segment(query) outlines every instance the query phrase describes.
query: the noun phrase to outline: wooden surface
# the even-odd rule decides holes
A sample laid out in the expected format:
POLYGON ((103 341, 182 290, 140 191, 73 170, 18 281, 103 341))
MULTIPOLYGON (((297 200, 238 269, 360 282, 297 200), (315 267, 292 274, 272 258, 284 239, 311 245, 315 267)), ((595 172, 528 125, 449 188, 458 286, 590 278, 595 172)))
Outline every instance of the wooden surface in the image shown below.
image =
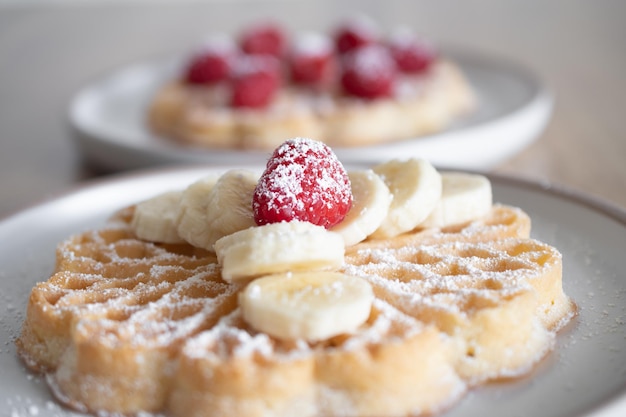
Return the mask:
POLYGON ((277 1, 208 1, 60 2, 45 5, 34 2, 16 6, 0 6, 0 218, 71 189, 102 174, 83 162, 74 142, 67 118, 68 103, 77 90, 111 71, 138 60, 179 53, 205 35, 218 31, 229 31, 259 17, 274 16, 297 30, 321 30, 329 28, 341 17, 357 9, 373 16, 386 28, 402 24, 409 25, 439 41, 516 60, 534 69, 550 87, 556 97, 553 117, 539 139, 519 154, 497 167, 494 171, 567 186, 626 208, 626 1, 553 0, 530 2, 521 0, 415 1, 277 1))

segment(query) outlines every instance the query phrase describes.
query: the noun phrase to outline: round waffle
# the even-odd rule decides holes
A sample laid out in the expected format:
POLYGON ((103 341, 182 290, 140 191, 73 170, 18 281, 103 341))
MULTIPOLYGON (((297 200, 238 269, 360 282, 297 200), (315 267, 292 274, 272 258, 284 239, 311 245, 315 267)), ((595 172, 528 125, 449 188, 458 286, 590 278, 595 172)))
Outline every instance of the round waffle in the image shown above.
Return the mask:
POLYGON ((268 108, 258 109, 238 109, 229 107, 226 102, 227 98, 222 86, 198 86, 175 81, 163 86, 154 96, 148 110, 148 125, 156 134, 192 144, 217 148, 273 149, 289 137, 314 137, 332 146, 343 147, 370 145, 420 136, 442 130, 454 120, 471 110, 475 105, 475 97, 468 83, 458 67, 451 62, 443 60, 432 67, 427 77, 404 76, 401 82, 401 96, 367 101, 353 97, 344 97, 332 92, 320 93, 292 86, 284 86, 268 108))
POLYGON ((58 245, 56 270, 50 279, 33 287, 23 331, 17 342, 19 354, 31 368, 47 374, 51 389, 62 402, 82 411, 131 415, 143 412, 162 412, 174 416, 318 416, 417 415, 437 412, 459 398, 468 386, 494 378, 521 374, 539 360, 552 346, 556 330, 574 314, 573 306, 561 289, 561 255, 551 246, 528 238, 529 218, 519 209, 496 205, 486 218, 446 230, 418 230, 394 239, 364 242, 349 249, 343 270, 371 282, 376 296, 369 319, 355 333, 341 335, 320 342, 280 341, 252 329, 242 320, 236 297, 244 285, 224 283, 214 254, 185 245, 160 245, 136 239, 129 224, 132 208, 120 212, 104 228, 76 235, 58 245))

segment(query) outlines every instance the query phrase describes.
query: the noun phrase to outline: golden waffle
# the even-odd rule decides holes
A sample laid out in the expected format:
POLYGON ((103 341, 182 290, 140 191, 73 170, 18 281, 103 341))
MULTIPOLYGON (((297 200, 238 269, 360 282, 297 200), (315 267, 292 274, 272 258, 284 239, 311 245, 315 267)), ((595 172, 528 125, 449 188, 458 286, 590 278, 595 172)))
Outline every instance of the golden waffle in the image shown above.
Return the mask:
POLYGON ((291 87, 283 87, 268 109, 256 110, 231 109, 227 104, 228 95, 223 91, 223 86, 194 86, 176 80, 164 86, 155 94, 148 111, 147 123, 156 134, 192 144, 220 148, 272 149, 281 144, 286 137, 314 137, 332 146, 344 147, 368 145, 415 137, 439 131, 448 126, 455 119, 471 110, 476 102, 470 87, 458 67, 450 62, 442 61, 434 65, 427 77, 407 76, 399 81, 402 85, 400 97, 392 99, 379 99, 368 102, 357 98, 340 97, 329 94, 315 94, 308 90, 291 87))
POLYGON ((185 245, 159 245, 135 239, 129 226, 130 210, 123 211, 106 227, 69 238, 58 247, 56 273, 32 290, 22 334, 17 342, 20 356, 34 369, 48 374, 49 385, 60 400, 78 410, 133 415, 142 411, 161 412, 174 416, 316 416, 417 415, 437 412, 459 398, 467 386, 488 379, 526 372, 553 345, 554 331, 572 315, 572 306, 561 290, 561 257, 553 247, 528 239, 529 217, 516 208, 496 206, 486 218, 453 229, 418 231, 400 237, 401 246, 389 241, 362 242, 347 252, 345 270, 368 279, 375 289, 376 298, 369 320, 354 333, 315 343, 279 341, 246 326, 237 307, 237 295, 242 286, 223 282, 214 255, 185 245))
POLYGON ((390 303, 407 314, 425 323, 432 324, 449 336, 458 350, 456 369, 463 378, 472 384, 483 380, 517 375, 525 372, 552 347, 555 330, 571 317, 573 306, 563 292, 561 283, 562 263, 560 252, 548 245, 532 239, 509 238, 490 242, 454 242, 395 248, 372 248, 356 249, 346 260, 345 272, 351 275, 362 276, 372 284, 377 297, 390 303))
POLYGON ((375 249, 386 248, 398 248, 448 242, 488 242, 511 237, 526 238, 530 237, 531 221, 528 215, 519 208, 498 204, 494 204, 489 214, 483 218, 477 219, 471 222, 441 228, 417 229, 409 233, 397 236, 391 239, 377 240, 367 240, 356 245, 346 248, 346 255, 369 248, 375 249))
POLYGON ((251 331, 242 320, 238 309, 224 319, 214 328, 195 337, 186 344, 181 354, 170 403, 170 411, 177 416, 366 416, 419 414, 436 412, 458 398, 465 390, 465 385, 449 362, 450 351, 434 327, 422 325, 381 300, 375 300, 369 319, 354 336, 339 336, 320 343, 280 342, 265 335, 251 331))

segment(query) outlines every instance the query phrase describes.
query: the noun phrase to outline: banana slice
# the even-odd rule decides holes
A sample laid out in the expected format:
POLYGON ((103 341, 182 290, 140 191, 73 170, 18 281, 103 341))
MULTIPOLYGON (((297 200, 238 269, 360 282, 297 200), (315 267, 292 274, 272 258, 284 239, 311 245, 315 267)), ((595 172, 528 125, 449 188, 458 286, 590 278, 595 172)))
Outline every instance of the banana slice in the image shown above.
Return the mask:
POLYGON ((180 200, 182 195, 182 191, 172 191, 161 194, 137 204, 131 222, 131 226, 138 238, 145 240, 162 243, 183 243, 184 241, 178 234, 176 224, 176 217, 180 200))
POLYGON ((211 185, 212 178, 207 178, 201 183, 190 186, 185 192, 178 225, 179 234, 192 245, 212 251, 214 243, 222 237, 255 225, 252 208, 252 201, 254 189, 258 181, 258 173, 243 169, 234 169, 226 172, 211 185))
POLYGON ((208 195, 207 214, 208 232, 205 236, 205 249, 212 250, 213 246, 218 239, 236 232, 256 225, 252 208, 253 193, 259 178, 259 174, 250 170, 240 169, 235 169, 224 172, 208 195))
POLYGON ((442 194, 442 187, 441 176, 427 160, 413 158, 405 161, 393 160, 379 165, 373 168, 374 172, 381 176, 393 195, 393 199, 387 216, 381 225, 371 236, 375 238, 389 238, 411 230, 424 221, 436 206, 442 194))
POLYGON ((491 210, 492 204, 492 191, 489 179, 484 176, 473 174, 452 172, 442 173, 442 196, 438 204, 425 221, 419 226, 426 227, 436 227, 440 228, 452 225, 464 223, 486 215, 491 210))
POLYGON ((338 224, 329 230, 340 234, 343 238, 346 246, 353 245, 365 239, 378 228, 386 217, 392 200, 392 196, 387 186, 380 176, 379 176, 371 170, 363 170, 359 171, 353 171, 348 173, 350 180, 353 197, 353 203, 351 208, 346 217, 338 224))
POLYGON ((206 247, 207 243, 205 238, 208 234, 207 209, 208 203, 208 195, 220 178, 220 174, 215 173, 202 178, 188 186, 183 192, 179 205, 176 222, 178 233, 182 238, 190 244, 197 247, 206 247))
POLYGON ((302 339, 309 341, 323 340, 337 335, 353 332, 368 319, 373 301, 373 292, 371 286, 363 279, 335 272, 303 272, 272 275, 258 279, 249 284, 240 296, 239 302, 244 320, 257 330, 278 338, 287 340, 302 339))
POLYGON ((292 221, 288 222, 275 223, 246 229, 224 237, 218 240, 214 246, 218 261, 222 268, 222 278, 228 282, 243 281, 264 275, 283 272, 308 270, 313 271, 342 266, 345 249, 343 239, 339 234, 328 231, 324 227, 305 222, 292 221))

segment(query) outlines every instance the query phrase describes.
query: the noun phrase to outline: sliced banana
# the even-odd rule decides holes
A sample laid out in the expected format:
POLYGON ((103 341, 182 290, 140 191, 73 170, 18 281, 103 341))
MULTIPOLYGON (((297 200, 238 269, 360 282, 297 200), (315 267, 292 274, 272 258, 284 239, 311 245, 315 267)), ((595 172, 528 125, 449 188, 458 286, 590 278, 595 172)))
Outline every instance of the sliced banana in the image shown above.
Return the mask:
POLYGON ((178 233, 185 241, 194 246, 199 247, 206 247, 205 237, 208 233, 207 229, 208 225, 206 218, 208 199, 208 195, 218 181, 220 175, 216 173, 202 178, 188 186, 183 192, 179 206, 176 222, 178 233))
POLYGON ((137 204, 131 222, 131 226, 137 237, 145 240, 162 243, 183 243, 184 241, 177 232, 176 221, 178 206, 182 196, 182 191, 172 191, 161 194, 137 204))
POLYGON ((343 237, 346 246, 353 245, 365 239, 379 227, 386 217, 392 200, 392 196, 387 186, 380 176, 371 170, 360 170, 358 171, 352 171, 348 173, 350 180, 353 197, 353 203, 351 208, 346 217, 338 224, 331 229, 331 231, 338 233, 343 237))
POLYGON ((306 222, 293 221, 269 224, 245 229, 219 239, 214 246, 218 261, 222 268, 222 278, 228 282, 243 281, 264 275, 283 272, 308 270, 313 271, 342 266, 345 249, 343 239, 339 234, 331 232, 322 227, 306 222))
POLYGON ((492 204, 492 191, 489 179, 481 175, 456 172, 447 172, 442 174, 442 196, 436 207, 420 226, 427 227, 444 227, 452 225, 464 223, 486 215, 491 210, 492 204))
POLYGON ((250 283, 240 296, 239 302, 244 320, 257 330, 278 338, 287 340, 302 339, 309 341, 323 340, 337 335, 353 332, 369 318, 373 297, 372 287, 363 279, 335 272, 301 272, 272 275, 260 278, 250 283))
POLYGON ((213 251, 213 245, 219 238, 232 233, 255 225, 252 210, 252 196, 258 180, 258 173, 242 169, 232 169, 219 176, 215 175, 207 177, 191 185, 184 191, 178 216, 178 229, 179 235, 192 245, 213 251))
POLYGON ((206 244, 205 249, 212 249, 217 240, 227 235, 256 225, 252 208, 253 194, 259 178, 259 174, 250 170, 240 169, 232 169, 223 174, 210 192, 208 197, 207 214, 208 232, 206 236, 206 244))
POLYGON ((393 197, 387 216, 381 225, 371 236, 375 238, 390 238, 411 230, 424 221, 436 206, 442 194, 442 187, 441 176, 433 166, 426 160, 413 158, 403 161, 396 159, 373 167, 374 172, 381 176, 390 190, 393 197))

